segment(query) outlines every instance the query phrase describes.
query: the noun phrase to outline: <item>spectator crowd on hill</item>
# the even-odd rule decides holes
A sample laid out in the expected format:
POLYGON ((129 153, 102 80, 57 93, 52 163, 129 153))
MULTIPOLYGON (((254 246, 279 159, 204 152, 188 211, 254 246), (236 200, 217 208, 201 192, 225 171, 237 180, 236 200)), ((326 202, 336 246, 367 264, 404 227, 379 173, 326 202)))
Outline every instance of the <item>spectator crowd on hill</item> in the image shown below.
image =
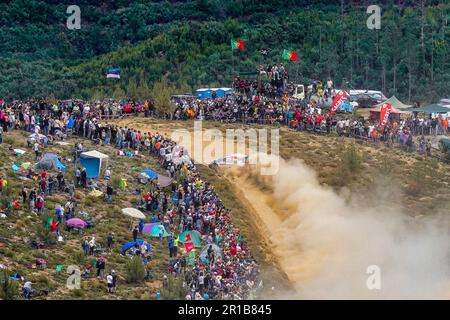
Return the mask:
MULTIPOLYGON (((110 124, 101 119, 116 113, 142 112, 149 108, 149 102, 142 103, 130 101, 123 103, 111 101, 92 105, 78 101, 67 103, 51 104, 43 100, 31 100, 24 102, 16 101, 12 103, 0 102, 1 124, 4 133, 18 129, 37 135, 43 134, 47 141, 36 138, 31 147, 39 161, 49 139, 58 139, 57 133, 62 131, 64 135, 81 137, 94 143, 114 146, 120 151, 134 151, 158 158, 174 182, 167 189, 151 182, 149 191, 137 190, 142 199, 138 205, 149 217, 151 223, 161 223, 170 234, 168 245, 171 259, 168 271, 177 277, 182 277, 186 287, 186 299, 198 300, 205 299, 251 299, 261 284, 259 277, 259 266, 253 258, 250 249, 231 220, 230 211, 225 207, 212 186, 201 178, 194 163, 190 159, 177 162, 168 155, 176 151, 179 158, 183 156, 183 149, 157 132, 142 132, 129 127, 122 127, 110 124), (178 255, 180 243, 176 236, 186 231, 196 232, 200 234, 202 245, 208 248, 206 256, 178 255), (219 251, 212 250, 213 246, 218 247, 219 251)), ((77 201, 73 194, 77 188, 91 188, 98 183, 87 179, 86 170, 80 166, 80 154, 86 149, 82 143, 75 143, 73 150, 74 177, 70 177, 59 169, 56 176, 46 170, 40 170, 30 167, 25 178, 34 180, 36 186, 33 190, 22 189, 23 206, 28 207, 41 216, 45 208, 45 198, 54 193, 67 193, 67 203, 56 207, 54 219, 49 220, 49 229, 58 237, 65 222, 76 216, 77 201)), ((81 275, 88 277, 91 268, 97 268, 97 277, 104 278, 107 260, 101 257, 87 267, 81 275)), ((94 238, 82 240, 82 248, 87 256, 93 256, 98 248, 98 241, 94 238)), ((106 202, 111 204, 114 191, 110 183, 112 173, 108 167, 104 177, 107 197, 106 202)), ((117 274, 113 271, 106 276, 108 294, 115 292, 117 274)), ((131 254, 141 256, 146 265, 149 255, 144 246, 135 246, 130 250, 131 254)), ((133 241, 137 243, 137 235, 142 232, 144 222, 140 221, 138 226, 132 229, 133 241)), ((109 250, 114 241, 107 240, 109 250)), ((88 226, 94 226, 93 222, 88 221, 88 226)))

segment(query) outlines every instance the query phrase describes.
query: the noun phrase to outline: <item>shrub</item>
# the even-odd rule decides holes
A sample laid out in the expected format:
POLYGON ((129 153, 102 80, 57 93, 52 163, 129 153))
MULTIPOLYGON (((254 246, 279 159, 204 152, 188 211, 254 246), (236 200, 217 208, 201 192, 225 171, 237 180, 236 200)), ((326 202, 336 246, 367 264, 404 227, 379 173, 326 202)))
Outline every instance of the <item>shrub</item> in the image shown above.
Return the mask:
POLYGON ((4 300, 15 300, 18 295, 19 290, 18 283, 10 279, 8 273, 3 271, 0 275, 0 298, 4 300))
POLYGON ((121 181, 121 178, 116 176, 111 178, 111 185, 115 190, 119 190, 121 181))
POLYGON ((163 299, 172 300, 177 300, 184 299, 184 298, 186 294, 186 290, 183 286, 183 277, 175 277, 171 275, 168 278, 168 283, 167 287, 165 287, 161 288, 161 296, 163 299))
POLYGON ((145 267, 141 258, 139 257, 134 257, 127 262, 125 266, 125 278, 128 283, 139 283, 143 282, 145 275, 145 267))
POLYGON ((73 297, 78 297, 78 298, 86 296, 85 295, 85 294, 83 290, 81 289, 75 289, 71 291, 73 297))
POLYGON ((362 164, 362 158, 356 147, 357 146, 353 143, 345 147, 345 148, 342 154, 341 161, 344 169, 349 172, 353 172, 358 170, 361 168, 362 164))
POLYGON ((76 250, 74 254, 73 253, 73 257, 74 261, 78 264, 81 264, 85 262, 86 260, 86 256, 82 250, 76 250))
POLYGON ((424 187, 425 180, 425 176, 422 171, 418 170, 414 170, 416 171, 413 171, 410 178, 407 183, 407 185, 405 189, 405 193, 410 196, 416 196, 420 194, 423 191, 424 187))
POLYGON ((43 213, 41 217, 42 221, 42 223, 38 225, 36 232, 37 237, 42 241, 47 242, 47 244, 55 244, 57 240, 56 236, 50 229, 46 227, 48 216, 46 213, 43 213))

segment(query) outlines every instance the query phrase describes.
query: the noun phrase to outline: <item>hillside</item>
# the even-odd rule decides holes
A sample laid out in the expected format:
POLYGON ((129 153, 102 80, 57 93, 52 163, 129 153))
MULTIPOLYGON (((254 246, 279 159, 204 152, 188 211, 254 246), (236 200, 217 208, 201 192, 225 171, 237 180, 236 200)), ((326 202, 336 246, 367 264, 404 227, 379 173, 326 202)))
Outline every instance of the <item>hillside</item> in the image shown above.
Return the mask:
MULTIPOLYGON (((128 180, 128 188, 124 191, 116 187, 117 193, 111 206, 106 206, 103 199, 89 196, 77 189, 75 196, 79 202, 77 211, 85 211, 97 222, 94 228, 85 230, 84 234, 62 231, 64 241, 39 250, 33 248, 29 242, 38 237, 45 237, 40 217, 22 209, 14 210, 8 218, 0 220, 0 246, 1 262, 34 282, 36 288, 50 288, 50 299, 151 299, 161 290, 163 275, 167 274, 168 252, 165 243, 153 238, 147 238, 152 246, 152 256, 149 268, 155 278, 140 284, 125 282, 128 258, 118 254, 122 244, 130 240, 129 220, 119 212, 121 208, 130 206, 138 198, 129 194, 140 186, 134 177, 145 168, 151 168, 158 172, 163 172, 156 159, 149 157, 144 160, 135 158, 117 157, 115 149, 109 146, 94 146, 84 141, 86 148, 95 148, 111 157, 109 164, 114 177, 112 183, 117 184, 118 173, 128 180), (103 246, 109 231, 115 232, 116 244, 112 254, 106 255, 108 270, 115 269, 120 276, 117 295, 111 296, 106 294, 103 282, 94 277, 83 281, 81 290, 67 290, 65 286, 67 278, 65 274, 68 264, 84 265, 89 262, 81 250, 81 240, 94 235, 103 246), (39 271, 28 268, 38 257, 47 260, 47 269, 39 271), (64 273, 56 272, 56 265, 63 265, 64 273)), ((348 160, 350 140, 326 136, 316 136, 283 128, 280 132, 281 136, 280 155, 287 160, 302 159, 306 165, 315 171, 320 185, 330 187, 347 201, 354 199, 363 201, 365 209, 380 206, 403 207, 408 216, 418 221, 444 213, 449 204, 449 165, 423 156, 366 144, 357 144, 355 148, 360 158, 360 164, 352 167, 348 160)), ((262 297, 273 298, 282 292, 286 294, 291 286, 290 280, 298 281, 297 272, 308 273, 308 261, 302 262, 296 272, 290 269, 295 265, 286 260, 291 256, 283 254, 279 239, 271 234, 279 228, 265 228, 265 223, 271 213, 265 212, 267 203, 277 220, 286 221, 293 215, 292 208, 267 197, 275 193, 269 179, 245 172, 214 172, 206 166, 200 165, 200 172, 203 178, 211 183, 227 207, 232 209, 232 219, 247 240, 261 268, 265 289, 262 297), (246 186, 245 193, 240 189, 246 186)), ((2 195, 1 203, 11 200, 19 200, 22 186, 32 187, 34 182, 22 180, 9 169, 15 160, 20 163, 32 160, 31 151, 26 145, 26 132, 14 131, 9 134, 0 147, 0 167, 9 185, 2 195), (27 150, 28 156, 18 157, 10 150, 10 146, 27 150)), ((131 126, 140 130, 156 130, 168 136, 176 129, 192 130, 192 122, 166 122, 144 118, 114 120, 122 126, 131 126)), ((72 144, 81 140, 77 137, 68 139, 69 145, 53 145, 46 148, 45 152, 54 152, 65 158, 71 158, 72 144)), ((58 204, 64 205, 68 195, 57 193, 46 198, 46 207, 50 213, 58 204)), ((162 291, 163 299, 182 297, 183 293, 176 286, 169 291, 162 291)), ((221 130, 241 127, 210 122, 204 122, 204 129, 215 128, 221 130)), ((69 161, 68 181, 73 175, 73 168, 69 161)), ((303 243, 299 243, 295 248, 300 256, 303 243)), ((293 185, 299 185, 297 179, 293 185)))
POLYGON ((144 97, 150 95, 153 83, 164 77, 181 92, 200 86, 229 85, 234 65, 236 72, 253 72, 259 63, 281 63, 281 49, 298 50, 301 60, 288 66, 292 80, 306 82, 310 79, 332 77, 338 85, 345 77, 353 87, 383 90, 386 95, 395 94, 405 101, 431 101, 448 94, 450 62, 447 57, 450 53, 448 20, 450 5, 444 1, 382 1, 381 30, 369 30, 366 25, 368 2, 359 1, 337 1, 228 0, 224 4, 217 0, 177 1, 76 1, 81 10, 82 29, 70 30, 65 27, 69 2, 12 0, 1 4, 0 25, 1 54, 0 96, 8 99, 41 96, 97 98, 112 96, 144 97), (120 81, 106 81, 105 72, 110 66, 123 69, 120 81), (229 43, 232 38, 247 41, 246 51, 232 53, 229 43), (260 53, 261 47, 271 49, 265 58, 260 53))

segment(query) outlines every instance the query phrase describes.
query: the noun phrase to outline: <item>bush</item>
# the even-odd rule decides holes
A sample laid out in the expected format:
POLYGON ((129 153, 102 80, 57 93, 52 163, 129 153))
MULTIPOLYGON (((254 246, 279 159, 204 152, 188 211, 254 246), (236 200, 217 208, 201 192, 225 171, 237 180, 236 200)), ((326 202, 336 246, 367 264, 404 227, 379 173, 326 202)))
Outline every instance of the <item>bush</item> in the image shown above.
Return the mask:
POLYGON ((410 196, 417 196, 424 190, 425 176, 422 171, 418 170, 414 170, 416 171, 413 171, 411 176, 407 183, 407 185, 405 189, 405 193, 410 196))
POLYGON ((0 275, 0 298, 4 300, 14 300, 18 296, 19 290, 18 283, 12 280, 10 280, 8 273, 4 272, 3 271, 0 275))
POLYGON ((85 262, 86 260, 86 256, 82 250, 76 250, 74 254, 73 253, 73 257, 74 261, 78 264, 81 264, 85 262))
POLYGON ((41 217, 42 219, 42 223, 38 225, 36 233, 37 236, 40 240, 45 242, 50 245, 51 244, 56 244, 57 240, 56 236, 50 229, 46 227, 48 216, 45 212, 41 217))
POLYGON ((175 277, 171 275, 168 278, 168 286, 166 287, 161 288, 161 296, 163 299, 172 300, 177 300, 184 299, 187 291, 183 286, 183 277, 175 277))
POLYGON ((116 176, 117 177, 112 177, 111 180, 111 185, 115 190, 119 190, 121 181, 121 178, 116 176))
POLYGON ((353 143, 347 146, 346 146, 342 154, 341 163, 342 161, 343 169, 348 172, 352 172, 357 171, 361 168, 362 164, 362 158, 356 147, 357 146, 353 143))
POLYGON ((72 296, 75 297, 80 298, 85 296, 85 294, 83 290, 81 289, 75 289, 71 291, 72 296))
POLYGON ((139 283, 143 282, 145 275, 145 267, 143 262, 141 258, 139 257, 134 257, 126 263, 125 268, 125 278, 128 283, 139 283))

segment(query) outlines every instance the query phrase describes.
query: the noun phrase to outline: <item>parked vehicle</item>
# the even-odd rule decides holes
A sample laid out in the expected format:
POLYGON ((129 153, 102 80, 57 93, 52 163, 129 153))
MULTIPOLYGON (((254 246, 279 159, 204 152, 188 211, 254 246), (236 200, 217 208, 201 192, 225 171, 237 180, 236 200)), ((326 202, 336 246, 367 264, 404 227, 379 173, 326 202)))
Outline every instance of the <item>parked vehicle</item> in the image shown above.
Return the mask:
MULTIPOLYGON (((350 96, 350 101, 352 102, 356 102, 360 108, 368 108, 372 107, 377 104, 381 103, 387 100, 387 98, 381 91, 369 90, 347 90, 347 92, 350 96)), ((336 94, 343 90, 341 90, 337 89, 336 94)))

